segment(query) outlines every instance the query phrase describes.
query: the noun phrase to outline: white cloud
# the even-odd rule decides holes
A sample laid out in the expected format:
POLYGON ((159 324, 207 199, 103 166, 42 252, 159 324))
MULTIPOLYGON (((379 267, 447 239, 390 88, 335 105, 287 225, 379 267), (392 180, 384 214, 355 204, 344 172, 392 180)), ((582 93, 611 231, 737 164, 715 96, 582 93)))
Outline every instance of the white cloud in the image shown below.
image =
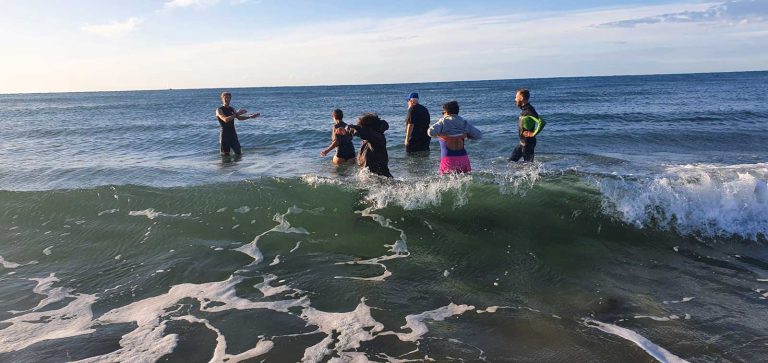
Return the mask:
POLYGON ((138 17, 132 17, 122 21, 114 21, 108 24, 96 25, 87 25, 82 27, 81 30, 105 37, 119 37, 136 30, 141 21, 138 17))
POLYGON ((646 17, 635 17, 628 19, 600 24, 599 27, 632 27, 643 24, 678 23, 717 23, 733 25, 768 21, 768 1, 764 0, 734 0, 715 4, 711 4, 705 10, 676 12, 672 13, 664 13, 646 17))
POLYGON ((193 7, 202 8, 212 6, 218 4, 221 0, 169 0, 164 4, 164 8, 168 9, 179 8, 184 8, 193 7))
POLYGON ((34 67, 14 58, 0 59, 0 84, 10 89, 73 90, 144 89, 378 83, 624 74, 704 72, 765 69, 768 58, 768 22, 754 22, 726 27, 705 22, 707 34, 702 36, 702 23, 660 23, 650 27, 595 27, 596 20, 611 22, 666 14, 707 11, 713 3, 656 5, 563 12, 485 16, 453 15, 444 11, 404 17, 353 19, 335 22, 311 23, 248 37, 233 36, 232 40, 171 45, 160 42, 142 43, 141 47, 101 53, 88 49, 79 49, 80 58, 72 58, 73 49, 64 61, 55 62, 40 56, 42 64, 34 67))

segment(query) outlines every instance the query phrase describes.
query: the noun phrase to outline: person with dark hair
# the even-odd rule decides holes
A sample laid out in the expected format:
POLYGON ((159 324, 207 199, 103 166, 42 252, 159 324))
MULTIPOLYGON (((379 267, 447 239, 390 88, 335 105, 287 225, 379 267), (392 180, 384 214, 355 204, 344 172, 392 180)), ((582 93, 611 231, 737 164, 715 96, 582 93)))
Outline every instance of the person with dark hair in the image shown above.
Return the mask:
POLYGON ((529 102, 530 97, 530 93, 528 89, 520 89, 516 91, 515 103, 521 110, 518 123, 519 144, 513 151, 508 161, 516 162, 522 157, 525 162, 534 162, 534 150, 537 142, 536 137, 542 130, 546 123, 538 114, 534 108, 529 102))
POLYGON ((352 142, 353 135, 347 131, 347 124, 343 122, 343 113, 341 109, 336 109, 332 112, 332 116, 334 123, 331 133, 331 143, 327 148, 320 152, 320 156, 325 157, 329 152, 335 148, 337 149, 332 161, 336 165, 354 161, 355 157, 355 153, 354 146, 352 142))
POLYGON ((441 149, 441 155, 439 171, 441 175, 449 173, 467 173, 471 171, 471 165, 464 144, 465 139, 478 139, 482 138, 482 132, 458 115, 460 107, 457 101, 451 101, 443 105, 443 117, 428 129, 428 134, 433 137, 438 137, 441 149))
POLYGON ((419 103, 419 94, 414 92, 405 97, 408 105, 408 110, 406 116, 405 145, 407 153, 411 153, 429 151, 429 145, 431 141, 431 137, 427 134, 427 130, 430 125, 430 115, 428 109, 419 103))
POLYGON ((241 148, 234 124, 235 119, 240 120, 244 120, 259 117, 261 113, 256 113, 246 116, 247 110, 241 108, 237 112, 230 104, 232 96, 230 92, 222 92, 220 96, 223 105, 216 110, 216 118, 221 128, 220 137, 220 151, 222 155, 229 155, 231 149, 237 155, 241 155, 241 148))
POLYGON ((380 119, 375 113, 365 113, 359 118, 356 125, 348 125, 347 130, 364 140, 361 146, 358 158, 358 165, 363 168, 367 168, 372 173, 382 176, 391 178, 392 176, 388 167, 388 155, 386 143, 386 138, 384 133, 389 127, 388 123, 384 120, 380 119))

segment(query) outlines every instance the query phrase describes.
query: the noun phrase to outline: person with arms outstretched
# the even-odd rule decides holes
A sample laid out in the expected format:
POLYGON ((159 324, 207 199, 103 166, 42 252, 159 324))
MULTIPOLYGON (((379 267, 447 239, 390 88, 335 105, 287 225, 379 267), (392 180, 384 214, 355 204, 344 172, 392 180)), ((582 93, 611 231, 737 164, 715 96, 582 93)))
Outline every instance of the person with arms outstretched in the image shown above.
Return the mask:
POLYGON ((247 110, 242 109, 236 110, 230 106, 232 95, 228 92, 222 92, 220 96, 222 104, 216 111, 216 118, 221 128, 220 137, 220 151, 222 155, 229 155, 231 149, 237 155, 241 155, 241 148, 235 127, 234 120, 244 120, 259 117, 261 113, 256 113, 246 116, 247 110))

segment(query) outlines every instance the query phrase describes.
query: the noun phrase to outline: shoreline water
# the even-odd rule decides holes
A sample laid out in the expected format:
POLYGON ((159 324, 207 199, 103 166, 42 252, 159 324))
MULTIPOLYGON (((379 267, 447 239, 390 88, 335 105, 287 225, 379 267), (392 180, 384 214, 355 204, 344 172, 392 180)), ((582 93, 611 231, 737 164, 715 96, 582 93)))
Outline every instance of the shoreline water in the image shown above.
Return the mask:
POLYGON ((486 133, 482 142, 466 143, 474 166, 472 175, 437 177, 437 152, 423 158, 406 158, 402 145, 403 90, 400 86, 322 87, 269 93, 255 88, 234 92, 234 103, 264 112, 264 122, 237 125, 245 155, 237 163, 218 157, 214 110, 219 104, 215 90, 35 96, 24 102, 0 95, 2 149, 0 162, 0 361, 193 361, 257 359, 272 361, 627 361, 755 361, 765 356, 766 304, 768 297, 768 155, 763 144, 768 132, 768 112, 764 87, 768 72, 719 76, 641 77, 613 82, 538 80, 531 85, 500 81, 421 86, 422 101, 433 111, 443 101, 459 99, 463 115, 486 133), (387 135, 394 180, 383 181, 350 167, 336 168, 316 154, 329 143, 330 109, 341 106, 349 116, 375 109, 392 125, 387 135), (514 145, 516 113, 509 96, 520 85, 532 88, 532 102, 548 123, 537 147, 537 164, 508 164, 506 158, 514 145))

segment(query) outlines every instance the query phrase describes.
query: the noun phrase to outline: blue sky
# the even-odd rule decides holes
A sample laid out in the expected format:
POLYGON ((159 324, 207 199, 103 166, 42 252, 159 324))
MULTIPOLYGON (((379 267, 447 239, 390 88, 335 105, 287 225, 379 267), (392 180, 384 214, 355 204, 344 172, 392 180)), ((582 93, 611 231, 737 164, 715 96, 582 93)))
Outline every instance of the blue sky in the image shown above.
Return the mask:
POLYGON ((429 1, 389 1, 383 2, 340 0, 320 1, 250 0, 22 1, 0 0, 0 45, 4 51, 0 61, 0 93, 27 92, 304 85, 385 83, 513 78, 761 70, 768 69, 768 0, 692 1, 429 1))

